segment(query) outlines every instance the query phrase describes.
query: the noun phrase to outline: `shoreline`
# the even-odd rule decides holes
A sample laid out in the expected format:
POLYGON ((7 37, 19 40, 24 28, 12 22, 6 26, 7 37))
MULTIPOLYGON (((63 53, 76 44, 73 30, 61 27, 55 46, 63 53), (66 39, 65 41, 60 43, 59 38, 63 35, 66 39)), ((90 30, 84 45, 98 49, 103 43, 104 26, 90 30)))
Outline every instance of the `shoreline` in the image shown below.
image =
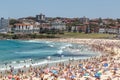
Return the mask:
MULTIPOLYGON (((39 41, 43 40, 57 42, 65 42, 70 43, 83 44, 91 46, 95 51, 96 51, 100 50, 102 53, 102 55, 101 56, 92 58, 79 61, 76 60, 76 61, 70 63, 73 63, 73 67, 75 64, 74 62, 78 63, 77 64, 82 61, 85 62, 83 61, 88 61, 94 59, 94 58, 97 59, 101 59, 99 58, 106 56, 110 56, 107 58, 111 57, 109 58, 115 58, 115 59, 120 57, 120 50, 119 46, 120 48, 119 43, 120 41, 119 40, 115 40, 103 39, 81 39, 75 38, 77 39, 70 38, 66 38, 62 39, 32 39, 35 40, 39 41), (112 46, 111 44, 112 42, 112 46)), ((37 80, 36 78, 35 80, 37 80)))
MULTIPOLYGON (((39 62, 37 61, 37 62, 30 62, 31 61, 31 59, 23 60, 18 62, 17 61, 12 61, 11 64, 7 64, 8 66, 7 66, 7 69, 5 65, 3 68, 5 69, 0 69, 2 71, 4 72, 5 70, 10 70, 11 68, 9 66, 14 67, 14 70, 22 69, 25 65, 27 68, 29 68, 29 66, 37 67, 36 66, 41 66, 42 64, 44 65, 47 64, 49 62, 43 63, 41 64, 41 61, 40 61, 39 62), (20 64, 23 64, 24 66, 21 65, 17 67, 12 66, 12 63, 13 63, 13 65, 15 65, 15 63, 17 63, 17 65, 20 63, 20 64), (29 63, 29 64, 26 64, 26 63, 29 63), (25 63, 23 63, 25 61, 25 63), (29 61, 28 61, 29 60, 29 61), (26 61, 27 61, 27 62, 26 61)), ((30 39, 30 41, 37 41, 38 43, 39 41, 45 40, 45 41, 52 41, 53 42, 55 40, 55 42, 63 42, 63 41, 59 41, 59 39, 57 40, 56 39, 33 39, 32 40, 30 39), (53 40, 53 41, 52 40, 53 40)), ((73 58, 70 56, 70 58, 65 60, 65 62, 68 62, 70 58, 73 58)), ((53 63, 60 63, 60 62, 54 62, 54 61, 52 61, 53 62, 52 65, 53 63)), ((13 40, 13 39, 8 39, 8 40, 13 40)), ((70 43, 70 42, 65 42, 65 43, 70 43)), ((99 55, 94 55, 94 56, 99 56, 99 55)), ((81 59, 81 58, 78 59, 77 60, 81 59)), ((18 40, 18 39, 17 40, 18 40)), ((29 39, 28 39, 29 40, 29 39)), ((74 43, 75 44, 75 43, 74 43)), ((76 57, 77 58, 77 57, 76 57)), ((89 58, 89 57, 88 57, 89 58)), ((50 62, 51 63, 51 62, 50 62)))

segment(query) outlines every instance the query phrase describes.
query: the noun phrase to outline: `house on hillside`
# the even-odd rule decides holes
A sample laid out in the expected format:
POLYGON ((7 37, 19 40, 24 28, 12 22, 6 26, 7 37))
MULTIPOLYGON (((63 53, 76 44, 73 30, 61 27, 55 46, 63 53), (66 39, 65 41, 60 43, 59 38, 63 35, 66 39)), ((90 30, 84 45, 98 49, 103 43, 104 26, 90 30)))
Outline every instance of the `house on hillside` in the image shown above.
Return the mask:
POLYGON ((106 29, 104 28, 99 28, 99 33, 106 33, 106 29))
POLYGON ((29 24, 17 23, 18 24, 14 24, 14 25, 11 29, 12 32, 16 34, 28 34, 35 33, 39 33, 39 27, 36 25, 29 24))
POLYGON ((76 26, 77 28, 77 32, 86 32, 87 26, 83 25, 84 26, 76 26))
POLYGON ((116 34, 120 34, 120 26, 112 26, 108 28, 99 28, 99 33, 103 33, 116 34))
POLYGON ((84 24, 89 23, 89 18, 86 18, 85 16, 79 19, 80 23, 84 24))
POLYGON ((51 28, 52 28, 60 30, 65 30, 66 28, 66 24, 60 20, 56 20, 51 23, 51 28))

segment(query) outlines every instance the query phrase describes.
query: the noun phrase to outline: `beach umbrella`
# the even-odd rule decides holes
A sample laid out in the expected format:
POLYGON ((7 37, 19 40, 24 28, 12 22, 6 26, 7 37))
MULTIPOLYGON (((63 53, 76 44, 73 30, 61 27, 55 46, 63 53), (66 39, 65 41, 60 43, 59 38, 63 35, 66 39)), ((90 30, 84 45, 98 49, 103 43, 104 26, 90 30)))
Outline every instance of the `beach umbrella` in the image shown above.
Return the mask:
POLYGON ((85 70, 87 69, 82 67, 83 72, 85 70))
POLYGON ((104 63, 103 66, 106 67, 108 66, 108 63, 104 63))
POLYGON ((79 67, 82 67, 82 64, 79 64, 79 67))
POLYGON ((52 70, 50 71, 54 74, 57 74, 59 72, 56 70, 52 70))
POLYGON ((77 76, 72 75, 71 78, 73 79, 77 76))
POLYGON ((98 72, 94 74, 96 75, 95 76, 96 78, 100 78, 101 74, 102 73, 98 72))
POLYGON ((84 76, 89 76, 89 73, 85 73, 84 76))
POLYGON ((97 73, 100 75, 102 75, 102 72, 100 71, 97 73))

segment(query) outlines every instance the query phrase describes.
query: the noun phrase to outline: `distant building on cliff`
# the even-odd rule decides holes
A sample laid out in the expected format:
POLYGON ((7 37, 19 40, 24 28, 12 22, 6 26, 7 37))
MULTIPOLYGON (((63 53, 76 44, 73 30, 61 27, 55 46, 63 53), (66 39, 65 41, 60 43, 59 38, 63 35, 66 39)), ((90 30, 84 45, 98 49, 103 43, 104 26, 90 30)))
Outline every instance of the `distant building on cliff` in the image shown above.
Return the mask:
POLYGON ((45 22, 46 19, 44 14, 39 14, 41 15, 36 15, 36 21, 41 23, 45 22))
POLYGON ((111 26, 108 28, 99 28, 99 33, 103 33, 116 34, 120 34, 120 26, 111 26))
POLYGON ((85 24, 89 23, 89 18, 86 18, 85 16, 79 19, 80 23, 85 24))
POLYGON ((7 33, 8 31, 9 23, 9 19, 7 19, 1 18, 0 21, 0 33, 7 33))
POLYGON ((60 30, 65 30, 66 28, 66 24, 60 20, 56 20, 51 23, 51 28, 52 28, 60 30))

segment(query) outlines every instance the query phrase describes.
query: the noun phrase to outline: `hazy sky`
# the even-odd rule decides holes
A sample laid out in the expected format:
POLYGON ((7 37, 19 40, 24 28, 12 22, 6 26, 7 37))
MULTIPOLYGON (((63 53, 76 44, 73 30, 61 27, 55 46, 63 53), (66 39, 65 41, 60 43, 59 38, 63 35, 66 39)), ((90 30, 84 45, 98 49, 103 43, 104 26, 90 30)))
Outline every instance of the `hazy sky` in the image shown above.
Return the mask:
POLYGON ((34 15, 42 13, 49 17, 58 17, 56 16, 63 17, 80 17, 85 16, 91 18, 96 18, 100 17, 105 18, 120 18, 120 0, 0 0, 0 17, 4 17, 7 18, 9 17, 16 18, 30 16, 36 16, 34 15))

